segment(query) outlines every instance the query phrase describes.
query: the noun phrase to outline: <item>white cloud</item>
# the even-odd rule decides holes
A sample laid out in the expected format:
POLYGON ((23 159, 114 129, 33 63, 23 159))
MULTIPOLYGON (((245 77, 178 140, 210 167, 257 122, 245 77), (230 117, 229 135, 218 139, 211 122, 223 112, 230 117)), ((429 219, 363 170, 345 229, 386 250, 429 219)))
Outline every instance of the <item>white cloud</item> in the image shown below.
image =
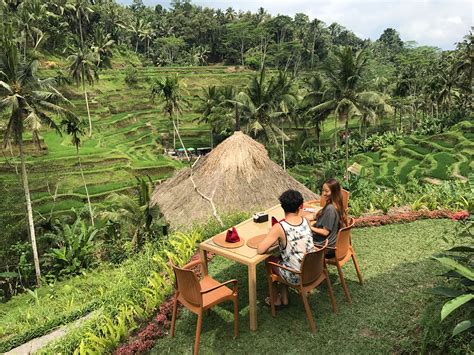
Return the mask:
POLYGON ((460 16, 452 16, 454 17, 450 17, 446 19, 446 22, 456 24, 462 24, 463 22, 460 16))
MULTIPOLYGON (((385 28, 391 27, 396 29, 400 34, 403 41, 415 40, 419 45, 431 45, 446 49, 454 49, 454 43, 462 40, 463 36, 467 34, 473 24, 474 10, 474 2, 470 0, 402 0, 398 1, 388 0, 284 0, 192 0, 193 3, 198 5, 224 9, 231 7, 237 10, 249 10, 254 12, 261 6, 274 15, 279 13, 292 16, 296 13, 305 13, 311 18, 317 18, 329 24, 335 21, 350 29, 360 37, 365 38, 377 39, 385 28)), ((169 1, 145 0, 145 3, 150 5, 159 3, 165 6, 169 6, 169 1)), ((130 3, 132 0, 118 0, 124 3, 130 3)))

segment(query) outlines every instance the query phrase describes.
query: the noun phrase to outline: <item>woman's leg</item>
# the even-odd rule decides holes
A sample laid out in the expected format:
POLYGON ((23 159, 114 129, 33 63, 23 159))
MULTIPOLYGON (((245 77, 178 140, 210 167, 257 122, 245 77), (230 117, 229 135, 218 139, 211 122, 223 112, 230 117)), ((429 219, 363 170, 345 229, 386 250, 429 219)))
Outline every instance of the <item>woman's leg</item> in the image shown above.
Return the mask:
POLYGON ((286 285, 281 285, 281 304, 286 305, 288 304, 289 299, 288 290, 288 286, 286 285))

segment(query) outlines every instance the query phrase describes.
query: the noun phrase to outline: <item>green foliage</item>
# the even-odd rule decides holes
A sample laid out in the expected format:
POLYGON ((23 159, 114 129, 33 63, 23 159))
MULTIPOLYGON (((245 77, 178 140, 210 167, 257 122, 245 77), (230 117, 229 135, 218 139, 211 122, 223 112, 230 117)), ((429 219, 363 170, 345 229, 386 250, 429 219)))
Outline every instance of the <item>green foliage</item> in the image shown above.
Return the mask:
POLYGON ((84 268, 88 268, 94 265, 94 253, 97 248, 94 240, 99 230, 94 227, 89 225, 78 215, 75 221, 72 225, 64 224, 61 225, 58 221, 55 227, 55 233, 48 233, 44 236, 53 240, 56 247, 51 249, 45 256, 51 258, 52 268, 53 272, 58 276, 73 275, 80 273, 84 268))
POLYGON ((138 83, 138 70, 135 66, 129 65, 125 68, 125 76, 124 80, 127 85, 132 88, 136 86, 138 83))
POLYGON ((109 316, 103 316, 97 328, 98 330, 97 334, 90 332, 86 333, 85 336, 86 341, 82 340, 78 347, 74 352, 74 354, 90 354, 107 353, 112 352, 125 337, 126 337, 136 328, 135 313, 133 306, 120 306, 118 312, 118 314, 113 318, 109 316))
MULTIPOLYGON (((443 256, 434 257, 434 259, 441 263, 446 269, 450 270, 447 276, 456 278, 455 287, 449 287, 445 286, 440 288, 431 289, 429 292, 450 298, 450 300, 444 303, 440 312, 440 321, 442 322, 449 317, 452 317, 452 312, 465 318, 469 318, 458 322, 452 330, 452 336, 458 336, 462 333, 472 328, 473 324, 472 320, 474 292, 473 288, 474 280, 474 269, 472 266, 472 261, 473 253, 472 242, 474 235, 469 228, 459 229, 455 228, 455 238, 454 242, 458 245, 446 251, 443 256), (458 242, 469 242, 469 245, 459 245, 458 242)), ((472 215, 466 219, 462 219, 463 223, 473 223, 472 215)))
POLYGON ((167 234, 168 226, 164 218, 157 205, 151 206, 151 196, 154 186, 153 182, 150 177, 142 178, 137 178, 137 183, 136 188, 137 196, 133 197, 123 194, 118 194, 112 193, 107 197, 101 207, 99 218, 105 223, 107 239, 112 239, 113 243, 109 243, 108 253, 114 254, 118 251, 125 251, 124 249, 118 248, 114 248, 114 243, 125 243, 129 242, 134 250, 139 250, 145 242, 151 241, 156 239, 163 235, 167 234))
MULTIPOLYGON (((212 219, 209 223, 196 226, 187 233, 173 233, 153 244, 147 243, 141 252, 114 268, 103 265, 97 269, 85 272, 81 275, 37 289, 38 301, 41 306, 36 306, 36 301, 26 294, 16 296, 6 304, 0 304, 0 313, 4 315, 0 320, 0 338, 6 339, 0 342, 0 351, 6 351, 35 337, 43 335, 59 325, 63 325, 92 311, 100 309, 101 313, 58 341, 41 350, 41 353, 72 353, 77 350, 81 354, 93 352, 101 353, 111 350, 118 339, 123 340, 129 333, 136 323, 149 317, 156 308, 171 291, 173 286, 171 269, 167 264, 169 257, 181 266, 195 253, 196 243, 221 231, 222 227, 212 219)), ((235 213, 222 217, 226 227, 234 225, 249 217, 249 213, 235 213)))

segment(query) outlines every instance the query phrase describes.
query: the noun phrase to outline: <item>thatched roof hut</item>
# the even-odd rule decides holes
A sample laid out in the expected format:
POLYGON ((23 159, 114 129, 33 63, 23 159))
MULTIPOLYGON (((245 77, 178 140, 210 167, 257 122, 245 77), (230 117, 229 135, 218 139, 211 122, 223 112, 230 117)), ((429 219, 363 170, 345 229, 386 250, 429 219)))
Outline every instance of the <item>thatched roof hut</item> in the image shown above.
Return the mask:
POLYGON ((295 189, 301 192, 306 200, 319 197, 296 180, 270 159, 264 146, 241 132, 236 131, 233 135, 224 141, 203 158, 196 162, 192 169, 188 168, 181 170, 174 176, 156 187, 152 196, 152 204, 158 204, 161 211, 172 227, 187 226, 194 222, 207 221, 213 214, 212 204, 203 195, 211 199, 219 214, 235 211, 257 211, 266 209, 277 204, 279 195, 287 189, 295 189))

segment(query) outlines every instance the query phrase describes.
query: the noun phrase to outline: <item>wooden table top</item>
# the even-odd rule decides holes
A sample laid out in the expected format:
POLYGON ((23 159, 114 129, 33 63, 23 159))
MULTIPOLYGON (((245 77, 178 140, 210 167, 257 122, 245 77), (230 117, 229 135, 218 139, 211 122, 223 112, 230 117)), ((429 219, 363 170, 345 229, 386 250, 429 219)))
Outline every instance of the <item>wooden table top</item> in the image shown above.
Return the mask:
MULTIPOLYGON (((271 228, 271 218, 272 216, 279 220, 284 219, 284 212, 279 204, 265 211, 268 215, 268 221, 261 223, 255 223, 252 218, 246 220, 235 226, 240 238, 245 240, 245 244, 240 247, 231 249, 219 246, 212 241, 212 237, 200 243, 200 248, 214 253, 247 265, 255 265, 268 257, 268 254, 259 255, 256 249, 251 248, 246 245, 247 240, 258 235, 267 233, 271 228)), ((309 204, 305 203, 304 207, 310 207, 315 209, 315 211, 320 209, 319 205, 309 204)), ((219 234, 227 232, 226 231, 219 233, 219 234)))

